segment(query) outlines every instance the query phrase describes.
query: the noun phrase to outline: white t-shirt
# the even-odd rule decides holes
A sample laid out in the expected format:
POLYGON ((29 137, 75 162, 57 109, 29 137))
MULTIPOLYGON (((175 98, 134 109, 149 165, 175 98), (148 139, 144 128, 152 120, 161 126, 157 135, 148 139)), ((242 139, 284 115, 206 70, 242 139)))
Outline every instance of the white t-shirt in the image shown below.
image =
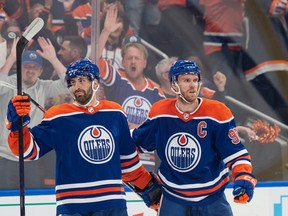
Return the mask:
POLYGON ((4 65, 6 61, 7 51, 7 43, 5 39, 3 37, 3 40, 0 44, 0 51, 1 49, 0 56, 0 68, 4 65))

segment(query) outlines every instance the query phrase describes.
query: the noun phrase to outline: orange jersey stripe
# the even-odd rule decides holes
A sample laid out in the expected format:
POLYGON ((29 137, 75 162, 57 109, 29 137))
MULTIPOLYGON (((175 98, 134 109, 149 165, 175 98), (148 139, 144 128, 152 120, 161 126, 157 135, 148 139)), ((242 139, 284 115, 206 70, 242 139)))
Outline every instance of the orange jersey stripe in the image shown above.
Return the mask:
MULTIPOLYGON (((251 161, 251 156, 249 155, 244 155, 239 157, 238 156, 237 161, 242 159, 246 159, 250 161, 251 161)), ((227 167, 230 167, 232 163, 236 162, 234 160, 232 161, 228 163, 227 162, 227 167)))
POLYGON ((25 159, 30 160, 34 158, 35 158, 38 153, 36 146, 34 146, 33 149, 33 151, 30 157, 29 157, 25 159))
POLYGON ((247 75, 254 72, 255 71, 259 70, 261 68, 266 66, 271 65, 272 68, 273 65, 282 64, 288 64, 288 61, 282 60, 275 60, 271 61, 266 61, 250 69, 245 71, 245 73, 244 71, 245 75, 247 75))
POLYGON ((136 157, 132 160, 130 160, 127 162, 125 162, 121 163, 121 167, 124 168, 122 167, 126 167, 132 164, 137 162, 138 160, 139 162, 139 157, 138 156, 136 157))
POLYGON ((97 194, 113 192, 124 192, 124 188, 122 187, 106 187, 106 188, 91 190, 82 190, 67 192, 57 193, 56 196, 57 199, 64 198, 64 197, 77 196, 97 194))
POLYGON ((186 196, 196 196, 210 194, 214 192, 215 191, 216 191, 228 182, 230 181, 229 178, 229 176, 226 177, 226 178, 221 181, 218 185, 212 188, 204 190, 196 191, 189 192, 185 192, 177 190, 175 191, 178 193, 182 194, 186 196))

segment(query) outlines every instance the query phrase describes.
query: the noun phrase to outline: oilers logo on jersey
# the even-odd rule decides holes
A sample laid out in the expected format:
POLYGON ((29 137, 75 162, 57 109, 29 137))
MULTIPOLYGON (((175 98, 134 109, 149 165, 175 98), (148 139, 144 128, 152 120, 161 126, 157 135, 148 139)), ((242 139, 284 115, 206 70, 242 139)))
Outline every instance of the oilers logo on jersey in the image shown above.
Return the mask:
POLYGON ((190 171, 196 167, 199 162, 201 155, 201 148, 199 143, 196 138, 191 135, 191 134, 181 132, 179 133, 173 134, 169 139, 166 146, 165 152, 167 160, 170 166, 175 170, 179 172, 186 172, 190 171))
POLYGON ((151 104, 146 98, 139 96, 134 96, 136 95, 128 97, 125 101, 124 101, 122 106, 126 113, 128 122, 130 122, 136 124, 140 124, 146 120, 147 119, 149 110, 150 110, 151 104))
POLYGON ((114 153, 115 149, 115 143, 113 138, 111 134, 105 127, 98 125, 93 125, 84 129, 81 133, 78 139, 78 148, 81 155, 84 159, 90 163, 96 164, 100 164, 108 162, 112 157, 114 153))

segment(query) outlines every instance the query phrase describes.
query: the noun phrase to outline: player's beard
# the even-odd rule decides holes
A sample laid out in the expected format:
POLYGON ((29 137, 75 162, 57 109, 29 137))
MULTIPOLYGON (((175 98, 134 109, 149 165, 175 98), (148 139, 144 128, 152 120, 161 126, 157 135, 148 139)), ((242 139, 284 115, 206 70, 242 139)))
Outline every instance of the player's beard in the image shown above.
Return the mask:
MULTIPOLYGON (((197 100, 198 94, 199 96, 199 92, 196 88, 195 92, 191 93, 192 92, 188 92, 192 90, 190 89, 186 92, 182 93, 183 96, 188 103, 192 103, 197 100)), ((184 101, 182 102, 186 102, 183 100, 183 98, 180 99, 184 101)))
POLYGON ((81 104, 79 105, 84 105, 88 103, 93 95, 93 92, 91 88, 88 88, 90 89, 86 92, 83 90, 78 90, 74 92, 74 97, 77 103, 81 104), (83 93, 79 95, 76 93, 80 92, 83 93))

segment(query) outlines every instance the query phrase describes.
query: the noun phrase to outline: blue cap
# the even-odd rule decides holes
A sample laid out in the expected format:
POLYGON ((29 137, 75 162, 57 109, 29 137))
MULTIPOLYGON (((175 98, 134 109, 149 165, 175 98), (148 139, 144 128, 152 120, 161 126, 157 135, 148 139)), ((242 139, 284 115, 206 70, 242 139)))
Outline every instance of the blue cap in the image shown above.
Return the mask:
POLYGON ((43 63, 42 58, 37 52, 31 50, 28 50, 24 51, 24 52, 22 56, 22 64, 35 64, 39 66, 39 67, 43 67, 43 63))
POLYGON ((133 35, 134 36, 128 36, 123 39, 122 46, 124 46, 129 43, 140 43, 141 45, 141 38, 137 36, 133 35))

